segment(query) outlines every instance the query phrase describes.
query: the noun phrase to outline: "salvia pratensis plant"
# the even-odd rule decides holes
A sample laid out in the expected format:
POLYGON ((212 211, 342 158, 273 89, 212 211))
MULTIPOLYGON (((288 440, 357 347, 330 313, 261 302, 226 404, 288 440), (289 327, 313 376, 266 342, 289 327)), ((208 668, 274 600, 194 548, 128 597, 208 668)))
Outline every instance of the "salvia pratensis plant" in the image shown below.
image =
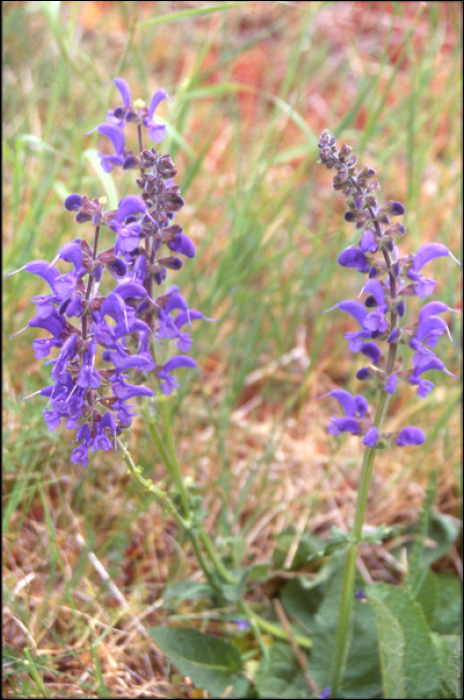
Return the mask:
POLYGON ((143 149, 144 130, 152 141, 159 144, 165 137, 167 128, 154 120, 154 109, 169 95, 162 89, 155 91, 148 110, 141 101, 131 102, 130 87, 121 77, 113 80, 121 95, 123 104, 108 112, 106 121, 95 128, 111 141, 114 151, 111 155, 99 154, 103 170, 110 172, 116 167, 140 170, 135 183, 140 192, 121 199, 116 210, 105 210, 105 198, 90 198, 85 194, 70 194, 63 204, 69 212, 75 212, 75 224, 93 228, 93 241, 90 245, 85 238, 76 238, 64 246, 51 263, 42 260, 30 262, 21 269, 42 277, 50 286, 52 293, 35 297, 36 315, 27 326, 48 331, 52 337, 32 341, 37 359, 44 359, 57 350, 58 356, 45 362, 51 367, 52 384, 38 392, 49 400, 43 413, 49 429, 53 431, 64 421, 68 429, 77 431, 71 462, 87 466, 89 451, 117 449, 116 438, 130 426, 135 413, 131 402, 138 397, 154 397, 153 389, 140 379, 150 373, 157 377, 162 394, 170 394, 179 383, 173 374, 178 368, 195 368, 195 360, 188 355, 192 342, 190 331, 193 321, 204 318, 200 311, 190 308, 175 284, 158 293, 158 289, 166 279, 168 270, 176 271, 183 266, 183 258, 195 257, 195 246, 174 218, 185 204, 174 181, 176 169, 169 155, 161 155, 154 149, 143 149), (125 148, 125 125, 136 126, 138 141, 138 155, 125 148), (156 355, 168 344, 174 344, 174 355, 160 365, 156 355), (62 274, 54 264, 59 260, 71 263, 73 270, 62 274), (102 241, 109 232, 111 247, 102 247, 102 241))
MULTIPOLYGON (((30 262, 20 269, 42 277, 52 289, 50 293, 32 298, 37 312, 26 327, 46 330, 51 337, 32 341, 37 360, 55 355, 45 363, 51 367, 51 384, 36 392, 47 399, 44 417, 50 430, 55 431, 62 423, 76 434, 70 462, 87 467, 90 452, 115 450, 124 459, 130 475, 140 486, 157 498, 190 540, 198 561, 217 600, 231 600, 231 588, 240 613, 236 627, 249 625, 259 633, 259 627, 278 638, 289 639, 282 627, 260 617, 240 596, 247 577, 229 570, 224 564, 202 523, 201 499, 191 479, 183 478, 176 453, 167 399, 180 383, 173 373, 180 369, 194 369, 197 363, 190 355, 192 322, 202 319, 208 321, 199 310, 190 307, 176 284, 160 290, 170 271, 180 270, 184 259, 196 256, 194 244, 175 219, 185 203, 174 181, 177 171, 170 156, 144 146, 145 135, 157 145, 166 137, 166 126, 157 122, 154 113, 159 103, 169 97, 164 89, 155 91, 148 108, 141 99, 133 102, 128 82, 119 77, 112 81, 121 95, 122 104, 107 112, 106 121, 93 129, 110 141, 114 153, 98 153, 103 170, 108 173, 118 169, 138 171, 134 182, 138 190, 123 197, 115 210, 105 210, 106 198, 74 192, 65 198, 64 207, 74 214, 74 224, 92 229, 92 243, 82 236, 64 245, 51 262, 40 260, 30 262), (141 412, 160 456, 174 484, 169 493, 161 489, 136 466, 122 438, 133 422, 137 400, 142 402, 141 412), (126 127, 137 132, 137 148, 133 151, 126 148, 126 127), (72 270, 63 273, 54 265, 59 261, 72 264, 72 270)), ((297 635, 296 639, 302 647, 309 648, 309 640, 297 635)))
MULTIPOLYGON (((260 631, 308 650, 311 640, 259 616, 245 600, 248 570, 229 570, 203 526, 201 498, 189 480, 183 478, 176 453, 167 399, 180 383, 173 372, 197 367, 191 355, 193 321, 207 320, 199 310, 190 307, 176 285, 164 287, 168 274, 181 268, 186 258, 195 258, 195 246, 175 218, 185 203, 174 180, 177 172, 170 155, 145 146, 145 137, 158 145, 166 136, 166 126, 158 122, 154 114, 161 101, 171 99, 163 88, 155 92, 147 108, 142 100, 132 101, 131 90, 123 78, 113 80, 123 103, 108 111, 105 121, 93 129, 110 142, 113 153, 99 153, 102 169, 108 173, 118 169, 136 171, 134 191, 120 199, 116 210, 105 209, 106 198, 73 192, 63 201, 67 211, 74 214, 74 225, 88 232, 62 246, 53 261, 33 260, 20 269, 44 278, 52 292, 32 298, 37 311, 27 327, 45 330, 50 336, 32 341, 35 357, 50 367, 51 384, 37 392, 48 401, 43 412, 48 428, 54 432, 62 423, 75 434, 70 462, 87 467, 91 452, 113 450, 124 459, 130 476, 145 490, 155 496, 189 539, 216 601, 236 604, 241 617, 233 619, 238 629, 254 630, 267 662, 269 656, 260 631), (134 464, 124 439, 139 409, 175 488, 163 491, 134 464), (134 151, 126 147, 126 132, 132 130, 137 142, 134 151), (70 263, 72 269, 62 273, 56 264, 70 263)), ((360 329, 346 334, 350 350, 364 359, 355 377, 378 391, 377 410, 371 410, 366 397, 338 388, 325 395, 339 402, 344 414, 331 417, 327 430, 333 435, 346 432, 359 436, 365 449, 353 531, 347 553, 331 685, 319 691, 312 680, 307 684, 318 697, 337 697, 341 688, 349 643, 353 598, 365 595, 354 591, 357 553, 362 534, 370 480, 377 449, 422 444, 427 437, 419 426, 406 425, 392 433, 384 429, 389 398, 403 386, 411 386, 422 399, 433 389, 433 383, 422 375, 437 369, 453 376, 434 351, 443 336, 453 342, 444 315, 453 311, 439 300, 425 301, 416 320, 408 319, 407 302, 413 295, 425 300, 434 292, 435 280, 425 277, 422 269, 436 257, 453 256, 442 243, 425 243, 415 255, 400 255, 396 242, 405 234, 405 226, 396 219, 406 213, 402 204, 390 201, 380 206, 375 195, 379 187, 373 168, 356 169, 356 158, 347 145, 337 149, 336 139, 324 130, 319 143, 320 162, 336 172, 333 186, 346 196, 348 208, 344 218, 359 230, 359 245, 342 251, 338 263, 367 276, 356 300, 342 300, 334 308, 352 315, 360 329), (409 367, 400 355, 400 348, 408 349, 413 361, 409 367)))
POLYGON ((407 307, 411 296, 427 299, 433 294, 437 282, 423 274, 423 268, 435 258, 449 256, 460 264, 446 246, 438 242, 424 243, 415 254, 401 254, 398 245, 405 233, 405 226, 397 220, 406 213, 401 202, 390 201, 380 205, 375 194, 380 188, 374 168, 366 167, 358 170, 356 157, 348 145, 337 146, 336 138, 325 129, 319 140, 319 162, 335 172, 333 187, 344 194, 347 202, 346 221, 354 223, 360 237, 358 246, 346 248, 337 259, 341 266, 353 269, 366 276, 356 300, 343 300, 333 307, 352 315, 360 329, 346 334, 350 351, 365 357, 369 361, 356 372, 357 379, 373 387, 378 393, 377 408, 371 412, 367 399, 361 394, 355 396, 343 389, 336 389, 325 395, 336 399, 343 409, 344 416, 332 416, 327 429, 333 436, 345 432, 359 436, 365 448, 352 535, 346 561, 331 686, 325 690, 325 697, 337 697, 341 686, 348 651, 358 549, 361 539, 371 476, 377 449, 394 446, 419 445, 425 442, 426 436, 421 427, 408 425, 395 432, 386 431, 383 426, 390 397, 404 385, 414 387, 418 396, 424 398, 433 388, 435 384, 422 376, 432 370, 440 370, 456 378, 444 365, 434 350, 443 336, 453 342, 444 314, 455 311, 439 300, 426 301, 416 319, 408 318, 407 307), (408 347, 412 350, 412 362, 408 365, 400 352, 408 347))

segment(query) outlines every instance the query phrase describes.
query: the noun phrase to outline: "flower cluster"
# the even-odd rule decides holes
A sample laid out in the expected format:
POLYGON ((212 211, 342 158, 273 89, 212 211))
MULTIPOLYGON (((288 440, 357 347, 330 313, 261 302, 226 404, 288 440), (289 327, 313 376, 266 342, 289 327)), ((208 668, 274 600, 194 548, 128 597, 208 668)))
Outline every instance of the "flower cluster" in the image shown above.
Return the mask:
POLYGON ((76 441, 80 444, 72 451, 71 462, 87 466, 89 448, 107 450, 116 445, 116 436, 130 425, 135 414, 131 401, 137 397, 154 397, 153 389, 143 385, 140 377, 149 371, 157 375, 162 393, 169 394, 179 383, 171 374, 181 367, 193 368, 197 365, 189 355, 177 354, 161 365, 156 362, 156 348, 171 338, 182 353, 189 353, 192 339, 185 327, 190 329, 192 321, 204 318, 198 310, 190 308, 176 285, 166 288, 161 296, 156 296, 155 291, 165 280, 168 269, 177 270, 183 266, 182 256, 193 259, 195 251, 192 241, 173 220, 184 203, 173 180, 176 170, 170 156, 143 148, 143 127, 147 128, 149 138, 158 144, 165 137, 166 127, 156 123, 153 117, 156 107, 167 95, 164 90, 155 91, 148 110, 140 100, 132 106, 129 86, 121 77, 114 80, 124 104, 108 112, 106 122, 96 127, 97 131, 110 139, 115 150, 113 155, 100 154, 102 168, 109 173, 115 166, 140 168, 140 175, 136 181, 141 193, 129 195, 120 200, 117 210, 104 211, 105 198, 90 199, 86 195, 70 194, 63 203, 66 209, 75 213, 75 221, 79 224, 90 223, 94 228, 93 246, 80 237, 62 247, 54 261, 32 261, 20 269, 44 278, 51 290, 49 294, 35 297, 36 315, 27 326, 48 331, 50 337, 33 340, 33 346, 37 360, 47 357, 57 348, 58 356, 49 360, 53 384, 37 392, 48 398, 49 403, 43 414, 50 430, 55 430, 64 419, 67 429, 77 429, 76 441), (137 124, 139 155, 125 149, 124 127, 127 123, 137 124), (99 249, 102 228, 114 237, 114 245, 103 250, 99 249), (62 274, 54 264, 59 259, 73 265, 69 272, 62 274), (109 291, 101 292, 104 281, 109 291), (131 378, 130 370, 140 383, 131 378))
MULTIPOLYGON (((405 233, 405 225, 391 220, 406 213, 402 203, 390 201, 380 206, 375 194, 379 187, 375 171, 369 167, 356 170, 356 157, 349 146, 344 145, 338 150, 335 137, 325 130, 319 141, 319 159, 326 167, 337 171, 333 181, 334 189, 342 191, 347 199, 346 221, 353 222, 359 231, 360 238, 358 246, 345 249, 338 258, 339 264, 368 275, 359 295, 365 295, 363 304, 357 300, 344 300, 328 311, 337 308, 351 315, 361 329, 345 335, 352 353, 361 353, 369 360, 369 364, 359 369, 356 375, 358 380, 373 380, 384 395, 383 408, 387 397, 396 391, 400 381, 405 381, 416 387, 417 394, 424 398, 432 389, 435 384, 421 375, 431 370, 440 370, 454 377, 445 367, 434 351, 440 337, 446 335, 453 342, 446 322, 440 315, 448 311, 455 311, 440 301, 430 301, 421 308, 417 323, 401 326, 401 321, 405 316, 407 299, 414 295, 424 299, 434 292, 436 282, 421 273, 425 265, 435 258, 449 256, 458 262, 442 243, 426 243, 414 255, 400 256, 397 242, 405 233), (413 351, 412 368, 403 367, 403 361, 397 354, 399 345, 408 345, 413 351)), ((353 396, 345 390, 335 390, 328 393, 339 402, 345 411, 345 417, 332 417, 327 430, 332 434, 346 432, 363 436, 362 443, 368 447, 384 445, 394 440, 398 445, 418 445, 425 441, 425 434, 418 427, 408 426, 395 434, 379 433, 379 426, 382 419, 382 411, 378 411, 374 421, 369 415, 368 403, 362 395, 353 396)))

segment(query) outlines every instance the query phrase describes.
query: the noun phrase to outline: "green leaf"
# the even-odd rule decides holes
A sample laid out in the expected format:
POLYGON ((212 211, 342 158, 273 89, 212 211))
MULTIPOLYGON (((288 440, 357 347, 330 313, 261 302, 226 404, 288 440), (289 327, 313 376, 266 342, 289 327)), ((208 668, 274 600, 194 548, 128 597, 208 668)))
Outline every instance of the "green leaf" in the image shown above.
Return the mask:
POLYGON ((199 600, 210 599, 214 594, 214 590, 210 585, 196 581, 186 580, 172 583, 165 586, 163 594, 164 601, 172 608, 176 608, 178 604, 185 600, 199 600))
MULTIPOLYGON (((293 558, 291 566, 291 570, 298 570, 307 566, 309 561, 321 558, 321 552, 324 550, 325 542, 316 536, 308 534, 304 534, 299 540, 297 550, 293 558)), ((273 565, 275 569, 282 569, 286 559, 288 551, 296 536, 295 529, 289 529, 279 535, 276 539, 276 547, 273 554, 273 565)))
POLYGON ((376 614, 377 622, 384 694, 386 698, 436 698, 440 688, 440 670, 436 650, 421 606, 413 600, 406 590, 384 584, 374 584, 367 587, 367 596, 376 614))
POLYGON ((463 661, 462 638, 456 638, 449 646, 449 652, 447 660, 444 665, 443 678, 443 683, 447 697, 454 698, 462 698, 463 694, 462 689, 462 669, 463 661))
POLYGON ((220 697, 230 685, 231 688, 226 697, 237 698, 245 697, 248 689, 248 683, 243 674, 243 663, 237 648, 227 641, 212 635, 202 633, 192 628, 152 628, 148 630, 155 642, 184 676, 189 676, 197 688, 205 689, 214 697, 220 697))
POLYGON ((459 635, 462 631, 462 584, 459 578, 448 573, 436 573, 432 571, 428 571, 415 598, 421 605, 431 630, 442 635, 459 635))
POLYGON ((269 656, 262 661, 255 680, 260 699, 261 698, 292 698, 296 699, 309 697, 309 690, 303 673, 297 662, 294 654, 290 646, 283 642, 276 642, 271 649, 269 656))
MULTIPOLYGON (((422 549, 421 558, 417 565, 423 568, 429 568, 432 563, 448 553, 450 545, 454 543, 459 533, 459 529, 451 518, 446 515, 432 512, 429 519, 426 540, 422 549)), ((405 542, 402 540, 401 546, 392 547, 391 553, 399 559, 401 555, 401 549, 406 547, 408 555, 408 560, 411 555, 415 540, 412 539, 405 542)), ((419 526, 415 525, 398 531, 401 536, 417 534, 419 526)))

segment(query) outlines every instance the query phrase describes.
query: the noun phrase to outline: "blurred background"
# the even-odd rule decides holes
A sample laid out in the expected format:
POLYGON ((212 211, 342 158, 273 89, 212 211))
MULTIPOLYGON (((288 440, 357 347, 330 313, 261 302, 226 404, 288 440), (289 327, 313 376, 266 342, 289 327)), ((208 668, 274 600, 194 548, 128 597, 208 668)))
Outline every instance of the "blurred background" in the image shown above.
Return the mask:
MULTIPOLYGON (((289 532, 292 544, 280 565, 289 568, 303 532, 327 535, 333 525, 345 530, 351 526, 360 468, 360 441, 353 437, 334 438, 326 434, 327 420, 339 407, 314 399, 335 388, 365 391, 354 375, 364 362, 349 352, 344 333, 357 328, 353 319, 338 311, 320 315, 342 299, 357 298, 364 276, 337 264, 338 253, 359 238, 344 218, 344 197, 332 190, 332 173, 317 163, 317 141, 324 127, 355 149, 359 164, 375 167, 381 186, 379 200, 397 199, 406 206, 401 254, 412 253, 425 242, 440 241, 462 261, 462 53, 462 4, 452 2, 89 2, 3 2, 3 262, 5 275, 34 259, 52 260, 63 243, 93 234, 64 210, 63 201, 69 192, 108 197, 111 206, 134 190, 132 170, 102 175, 95 151, 108 149, 104 138, 90 131, 121 101, 117 89, 107 82, 118 76, 130 83, 133 98, 147 101, 162 86, 175 101, 162 103, 156 114, 167 123, 168 136, 159 149, 172 155, 185 206, 177 218, 196 245, 197 256, 169 278, 193 307, 219 322, 194 324, 192 352, 201 372, 184 374, 172 407, 180 462, 203 496, 208 530, 233 563, 275 560, 279 539, 289 532)), ((124 629, 126 612, 153 625, 166 618, 161 599, 163 583, 196 575, 196 565, 170 519, 132 483, 119 456, 98 452, 85 470, 70 463, 72 433, 63 427, 50 434, 43 419, 44 397, 19 400, 49 384, 49 369, 36 360, 30 343, 39 335, 33 328, 9 340, 35 314, 31 296, 49 292, 44 280, 22 272, 3 281, 3 465, 4 642, 8 651, 6 691, 14 698, 36 690, 19 652, 26 644, 40 657, 49 698, 110 689, 111 697, 136 695, 154 677, 164 687, 169 675, 138 628, 124 629), (95 556, 109 576, 105 583, 89 555, 95 556), (124 607, 109 582, 117 586, 128 606, 124 607)), ((415 524, 432 471, 437 479, 435 509, 455 529, 461 518, 461 426, 459 382, 435 371, 435 390, 423 401, 404 384, 391 402, 387 430, 415 424, 427 433, 427 444, 378 455, 367 516, 368 526, 415 524)), ((436 296, 452 308, 462 308, 461 269, 447 257, 430 263, 430 276, 439 281, 436 296)), ((166 475, 140 419, 127 439, 135 461, 163 487, 166 475)), ((438 352, 449 370, 461 376, 461 315, 448 315, 455 346, 441 339, 438 352)), ((384 554, 365 562, 372 578, 389 579, 384 554)), ((438 566, 462 574, 460 555, 454 544, 438 566)), ((421 304, 414 298, 407 309, 413 323, 421 304)))

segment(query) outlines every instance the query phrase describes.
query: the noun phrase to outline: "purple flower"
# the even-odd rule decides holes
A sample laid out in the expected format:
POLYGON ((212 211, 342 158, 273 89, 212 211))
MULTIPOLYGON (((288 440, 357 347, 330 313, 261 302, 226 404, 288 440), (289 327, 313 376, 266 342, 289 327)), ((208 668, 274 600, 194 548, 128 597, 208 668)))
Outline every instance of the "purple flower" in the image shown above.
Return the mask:
POLYGON ((410 445, 419 445, 424 443, 426 439, 424 434, 419 428, 412 426, 407 426, 401 430, 397 439, 395 443, 401 446, 410 445))
POLYGON ((119 91, 123 100, 123 106, 125 109, 129 109, 131 105, 131 93, 130 88, 128 84, 124 79, 117 77, 112 81, 119 91))
POLYGON ((375 253, 378 249, 378 244, 375 237, 374 232, 369 229, 364 232, 359 244, 362 251, 367 252, 375 253))
POLYGON ((422 246, 417 252, 414 257, 412 268, 414 272, 418 273, 427 262, 437 257, 445 257, 449 255, 460 265, 462 265, 442 243, 429 243, 422 246))
POLYGON ((71 211, 80 209, 82 202, 82 196, 78 194, 70 194, 65 200, 64 205, 67 210, 71 211))
POLYGON ((365 398, 361 395, 352 396, 347 390, 334 390, 318 398, 320 399, 331 396, 337 400, 342 406, 346 414, 346 418, 331 417, 327 428, 330 434, 336 435, 342 432, 349 432, 353 434, 359 434, 361 430, 358 420, 354 416, 359 415, 362 419, 368 409, 368 404, 365 398))
POLYGON ((365 254, 362 250, 355 248, 348 248, 341 253, 338 259, 338 263, 343 266, 353 268, 359 271, 364 273, 369 271, 370 267, 365 254))
POLYGON ((191 258, 195 257, 195 248, 191 240, 187 235, 181 233, 176 236, 172 242, 168 243, 168 247, 173 251, 184 255, 187 257, 191 258))
POLYGON ((170 394, 173 390, 179 386, 178 380, 170 376, 170 372, 181 367, 193 368, 196 367, 196 363, 191 357, 179 355, 172 358, 161 368, 158 371, 158 377, 163 380, 161 384, 161 390, 163 394, 170 394))
POLYGON ((148 114, 143 120, 144 124, 148 129, 149 138, 156 143, 160 143, 166 136, 166 126, 156 123, 153 119, 154 113, 160 102, 167 98, 172 101, 165 90, 161 88, 156 91, 153 95, 148 110, 148 114))
POLYGON ((405 211, 405 208, 401 203, 393 201, 391 204, 390 214, 394 216, 403 215, 404 215, 405 211))
POLYGON ((378 438, 378 429, 374 426, 370 428, 369 428, 362 440, 363 444, 369 447, 373 447, 377 444, 378 438))
POLYGON ((416 392, 421 398, 425 398, 434 386, 433 382, 421 378, 422 374, 428 371, 435 370, 443 371, 450 376, 457 379, 458 377, 447 370, 442 362, 439 358, 421 353, 416 353, 413 358, 414 369, 408 380, 411 384, 418 387, 416 392))
POLYGON ((396 373, 392 373, 388 379, 385 385, 385 391, 390 394, 392 394, 396 391, 398 380, 396 373))
MULTIPOLYGON (((109 155, 101 153, 97 153, 101 160, 101 165, 103 170, 108 173, 112 171, 115 165, 122 165, 124 161, 125 138, 123 130, 113 124, 107 123, 102 123, 96 127, 93 131, 96 130, 103 135, 108 137, 111 141, 115 150, 114 154, 109 155)), ((90 130, 86 135, 91 134, 90 130)))
POLYGON ((382 353, 379 347, 374 343, 372 342, 362 343, 361 352, 365 355, 371 360, 372 364, 377 365, 382 357, 382 353))

